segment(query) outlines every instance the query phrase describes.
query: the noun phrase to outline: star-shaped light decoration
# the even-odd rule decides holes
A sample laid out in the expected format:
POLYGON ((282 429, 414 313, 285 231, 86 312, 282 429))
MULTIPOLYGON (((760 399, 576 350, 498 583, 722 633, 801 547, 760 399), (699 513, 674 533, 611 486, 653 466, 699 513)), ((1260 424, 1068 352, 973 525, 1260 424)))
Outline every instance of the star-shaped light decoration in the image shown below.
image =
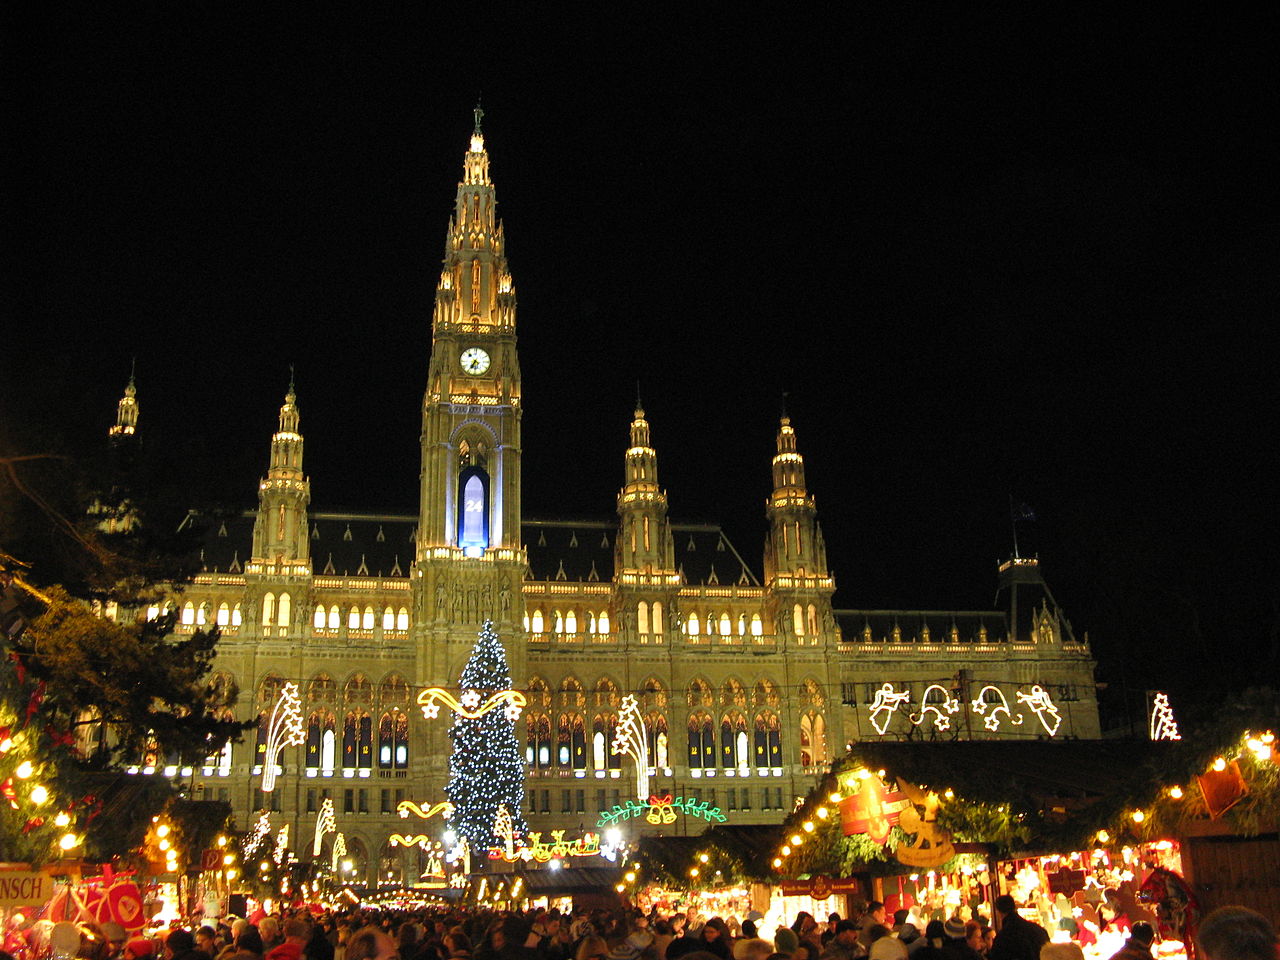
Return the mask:
POLYGON ((507 719, 513 722, 517 721, 521 714, 521 710, 520 706, 513 702, 509 702, 505 708, 505 715, 507 719))
POLYGON ((985 717, 984 724, 988 730, 993 731, 993 732, 998 730, 1000 725, 1000 720, 998 716, 994 714, 985 717))
POLYGON ((474 711, 479 705, 481 701, 481 696, 479 692, 475 690, 466 690, 459 699, 460 704, 468 710, 474 711))
POLYGON ((424 716, 428 719, 434 719, 438 717, 440 711, 440 707, 439 703, 432 701, 423 706, 423 710, 424 716))

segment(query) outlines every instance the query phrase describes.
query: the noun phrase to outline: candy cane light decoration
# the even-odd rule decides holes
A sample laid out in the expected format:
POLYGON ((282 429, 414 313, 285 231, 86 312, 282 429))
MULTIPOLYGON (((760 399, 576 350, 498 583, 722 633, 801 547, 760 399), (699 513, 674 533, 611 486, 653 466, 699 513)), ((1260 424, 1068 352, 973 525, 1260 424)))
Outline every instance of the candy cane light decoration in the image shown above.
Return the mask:
POLYGON ((291 681, 284 684, 270 717, 263 764, 261 790, 267 792, 273 791, 277 774, 277 760, 284 747, 290 745, 301 745, 305 739, 298 685, 291 681))
POLYGON ((632 756, 636 766, 636 786, 638 799, 645 800, 649 795, 649 764, 646 727, 635 696, 629 695, 622 700, 620 708, 620 716, 611 747, 612 754, 623 754, 632 756))

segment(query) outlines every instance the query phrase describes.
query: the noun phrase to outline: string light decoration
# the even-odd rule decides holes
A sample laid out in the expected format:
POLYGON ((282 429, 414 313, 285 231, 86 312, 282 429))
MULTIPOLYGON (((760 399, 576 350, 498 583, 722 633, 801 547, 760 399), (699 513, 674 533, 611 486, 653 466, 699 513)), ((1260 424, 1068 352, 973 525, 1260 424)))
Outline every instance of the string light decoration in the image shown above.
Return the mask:
POLYGON ((410 847, 430 843, 431 839, 428 835, 422 834, 413 835, 395 834, 391 834, 389 838, 389 843, 393 846, 401 846, 410 847))
POLYGON ((1181 739, 1177 723, 1167 694, 1163 692, 1158 692, 1154 694, 1149 724, 1149 736, 1151 740, 1168 740, 1177 741, 1181 739))
POLYGON ((649 762, 646 726, 635 695, 628 695, 621 700, 619 720, 610 750, 614 754, 631 756, 635 760, 637 798, 643 800, 649 796, 649 762))
POLYGON ((327 796, 322 803, 316 820, 313 843, 313 858, 318 857, 322 849, 323 837, 328 833, 336 831, 336 822, 333 799, 327 796))
POLYGON ((284 747, 301 745, 306 741, 297 683, 290 681, 284 684, 272 712, 269 723, 264 757, 261 788, 263 792, 273 791, 277 774, 277 760, 284 747))
POLYGON ((526 861, 532 860, 541 863, 573 857, 596 856, 601 854, 600 835, 593 833, 586 833, 580 838, 569 840, 564 839, 565 830, 552 830, 551 835, 552 840, 543 842, 541 833, 536 831, 530 832, 528 845, 519 845, 510 850, 500 847, 490 850, 489 859, 501 859, 507 862, 526 861))
POLYGON ((524 759, 515 735, 513 709, 500 712, 484 706, 493 702, 498 695, 510 692, 511 680, 506 654, 491 621, 485 620, 461 677, 465 711, 457 711, 448 733, 453 743, 446 794, 454 809, 450 821, 451 828, 473 851, 487 851, 497 843, 494 827, 499 808, 504 805, 510 810, 514 835, 521 836, 528 832, 521 812, 524 806, 524 759), (473 693, 471 705, 464 702, 473 693))
POLYGON ((673 797, 670 793, 662 796, 653 795, 641 804, 629 799, 621 804, 616 804, 609 810, 601 812, 596 825, 602 827, 643 816, 652 824, 670 824, 675 821, 677 810, 688 816, 703 819, 711 823, 725 823, 728 816, 718 807, 711 805, 709 801, 688 797, 673 797))
POLYGON ((341 832, 337 832, 331 854, 331 871, 336 872, 341 858, 348 853, 344 834, 341 832))
POLYGON ((1018 702, 1023 704, 1034 713, 1042 726, 1051 737, 1055 735, 1061 723, 1061 716, 1049 695, 1039 684, 1033 685, 1029 695, 1019 691, 1016 695, 1018 702))
POLYGON ((884 734, 892 717, 904 703, 910 701, 911 695, 909 691, 896 691, 891 683, 885 682, 875 695, 873 702, 869 708, 871 722, 880 735, 884 734))
POLYGON ((243 854, 246 859, 252 856, 261 846, 271 831, 270 814, 264 811, 260 815, 253 829, 245 841, 243 848, 243 854))
POLYGON ((484 699, 478 690, 466 689, 459 698, 455 698, 449 690, 437 687, 423 689, 416 698, 426 719, 435 719, 440 713, 441 704, 448 706, 451 712, 466 719, 478 719, 498 707, 504 705, 504 715, 513 722, 517 720, 528 700, 522 692, 509 689, 496 692, 484 699))
POLYGON ((399 803, 396 808, 398 815, 402 818, 407 819, 411 813, 422 819, 426 819, 441 813, 446 820, 453 814, 453 805, 447 801, 437 803, 425 809, 413 801, 406 800, 399 803))
POLYGON ((1014 718, 1005 695, 998 687, 989 684, 982 687, 977 696, 970 704, 973 712, 984 716, 984 725, 987 730, 994 732, 998 731, 1002 721, 999 714, 1004 713, 1004 719, 1013 725, 1019 725, 1024 721, 1021 714, 1014 718), (988 699, 988 693, 995 695, 993 699, 988 699))
POLYGON ((922 697, 922 707, 919 715, 909 715, 914 725, 918 725, 922 723, 927 715, 932 714, 934 718, 934 725, 937 730, 944 731, 949 730, 951 726, 951 720, 950 715, 957 713, 961 707, 959 700, 940 684, 935 683, 926 688, 922 697), (941 699, 930 700, 930 694, 935 691, 941 695, 941 699))

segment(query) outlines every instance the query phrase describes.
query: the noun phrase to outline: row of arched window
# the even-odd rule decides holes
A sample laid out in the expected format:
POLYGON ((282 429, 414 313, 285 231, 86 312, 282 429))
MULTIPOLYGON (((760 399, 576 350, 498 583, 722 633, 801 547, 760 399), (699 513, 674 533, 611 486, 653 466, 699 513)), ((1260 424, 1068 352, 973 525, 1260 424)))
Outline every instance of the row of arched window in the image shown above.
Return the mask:
POLYGON ((752 614, 749 620, 745 613, 740 613, 735 620, 728 612, 721 612, 718 616, 710 611, 700 617, 696 611, 691 611, 685 619, 684 632, 691 637, 699 635, 729 637, 734 636, 743 637, 749 634, 754 637, 763 636, 763 622, 760 614, 752 614))
MULTIPOLYGON (((350 607, 346 615, 346 627, 351 630, 373 630, 377 619, 375 609, 367 604, 362 611, 356 606, 350 607)), ((338 630, 342 622, 342 613, 337 605, 332 605, 327 609, 322 605, 317 605, 313 615, 313 627, 317 630, 338 630)), ((409 613, 407 607, 401 607, 397 610, 388 605, 382 612, 380 620, 381 628, 385 631, 395 631, 404 632, 409 629, 409 613)))
POLYGON ((555 609, 545 613, 540 607, 524 615, 524 627, 527 632, 538 634, 549 632, 560 634, 576 634, 581 631, 591 634, 609 634, 611 630, 610 618, 607 610, 596 611, 592 610, 579 611, 571 608, 566 610, 555 609))
MULTIPOLYGON (((211 602, 205 601, 198 605, 188 600, 181 608, 180 623, 186 626, 203 626, 214 622, 220 627, 239 627, 242 623, 242 615, 240 602, 233 605, 224 602, 214 608, 211 602)), ((162 613, 168 613, 170 608, 167 602, 162 609, 158 604, 148 607, 147 620, 155 619, 162 613)))
MULTIPOLYGON (((303 763, 310 776, 331 776, 339 767, 345 771, 371 770, 375 767, 382 771, 406 770, 409 762, 409 724, 407 714, 395 708, 381 713, 377 728, 377 739, 375 752, 373 719, 369 712, 362 710, 350 710, 343 717, 340 740, 337 716, 331 711, 318 710, 312 712, 306 722, 303 763)), ((255 765, 260 766, 265 758, 270 711, 260 713, 254 756, 255 765)), ((230 747, 228 743, 225 764, 230 767, 230 747)))

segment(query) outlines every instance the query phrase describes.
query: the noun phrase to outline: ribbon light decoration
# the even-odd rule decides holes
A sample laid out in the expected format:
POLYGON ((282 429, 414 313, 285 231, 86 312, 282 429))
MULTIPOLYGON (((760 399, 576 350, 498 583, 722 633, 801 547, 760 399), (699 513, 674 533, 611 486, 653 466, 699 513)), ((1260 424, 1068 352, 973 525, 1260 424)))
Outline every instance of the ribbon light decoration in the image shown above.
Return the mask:
POLYGON ((297 684, 291 681, 284 684, 271 714, 263 759, 261 788, 263 792, 273 791, 277 774, 277 762, 279 755, 285 746, 300 745, 306 741, 297 684))
POLYGON ((400 801, 396 808, 398 815, 406 820, 411 813, 422 819, 426 819, 441 813, 445 819, 450 817, 454 809, 453 804, 448 801, 443 801, 430 806, 425 810, 415 802, 410 800, 400 801))
POLYGON ((518 719, 527 700, 522 692, 515 690, 498 691, 482 701, 480 692, 475 690, 465 690, 459 698, 455 698, 449 690, 437 687, 423 689, 416 698, 426 719, 435 719, 439 714, 441 704, 448 706, 453 713, 466 719, 475 719, 504 704, 506 717, 513 722, 518 719))

